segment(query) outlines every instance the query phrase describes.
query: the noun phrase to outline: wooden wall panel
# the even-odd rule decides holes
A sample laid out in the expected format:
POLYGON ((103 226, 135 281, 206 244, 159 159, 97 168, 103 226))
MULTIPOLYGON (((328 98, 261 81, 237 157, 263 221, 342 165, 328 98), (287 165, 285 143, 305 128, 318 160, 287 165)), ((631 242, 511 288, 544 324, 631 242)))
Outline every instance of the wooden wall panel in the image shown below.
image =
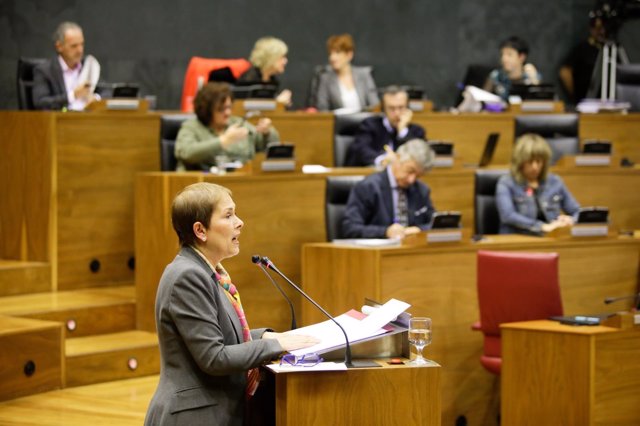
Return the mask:
POLYGON ((4 111, 0 113, 0 180, 2 187, 0 198, 0 258, 27 261, 49 261, 52 228, 50 223, 51 217, 52 166, 51 157, 51 126, 53 114, 49 113, 4 111))
POLYGON ((134 255, 134 230, 133 225, 134 181, 136 172, 159 170, 159 121, 157 116, 143 114, 93 113, 80 115, 59 115, 56 136, 57 140, 56 161, 58 169, 57 178, 57 224, 58 288, 71 289, 133 280, 134 274, 127 264, 134 255), (92 272, 88 266, 92 260, 100 261, 99 272, 92 272))

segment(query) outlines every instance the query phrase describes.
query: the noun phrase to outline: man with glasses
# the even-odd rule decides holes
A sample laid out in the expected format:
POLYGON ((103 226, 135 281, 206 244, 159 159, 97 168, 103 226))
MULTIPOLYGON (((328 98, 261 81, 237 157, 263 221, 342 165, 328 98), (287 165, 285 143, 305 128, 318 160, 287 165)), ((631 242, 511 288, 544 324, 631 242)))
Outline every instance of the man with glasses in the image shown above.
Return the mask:
POLYGON ((356 134, 355 139, 347 154, 346 166, 384 166, 392 160, 392 153, 407 141, 414 139, 425 139, 425 130, 419 125, 411 124, 412 112, 408 107, 409 97, 406 91, 397 86, 389 86, 384 92, 382 102, 383 115, 369 118, 362 122, 356 134))
POLYGON ((355 186, 350 194, 341 225, 346 238, 399 238, 428 229, 435 209, 430 198, 430 188, 418 179, 432 167, 434 154, 427 142, 421 139, 413 139, 401 145, 393 156, 390 164, 382 171, 369 176, 355 186))

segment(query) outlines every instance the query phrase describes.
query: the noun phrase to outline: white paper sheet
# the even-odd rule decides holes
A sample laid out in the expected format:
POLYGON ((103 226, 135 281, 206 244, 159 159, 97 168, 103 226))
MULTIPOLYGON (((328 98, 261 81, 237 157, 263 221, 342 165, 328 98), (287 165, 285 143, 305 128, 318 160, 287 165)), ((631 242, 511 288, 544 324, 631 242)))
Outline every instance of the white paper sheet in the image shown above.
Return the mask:
POLYGON ((346 371, 347 369, 346 365, 342 362, 322 362, 314 366, 294 366, 288 365, 270 364, 266 365, 266 367, 277 373, 290 372, 297 372, 295 373, 304 372, 331 371, 346 371))
MULTIPOLYGON (((387 331, 382 328, 409 307, 409 304, 395 299, 391 299, 377 310, 375 313, 361 320, 355 318, 345 313, 335 318, 338 323, 343 327, 351 343, 364 339, 386 333, 387 331)), ((344 335, 338 326, 331 319, 323 322, 300 328, 293 330, 287 333, 310 335, 319 339, 320 343, 310 347, 290 352, 295 355, 303 355, 309 353, 319 352, 333 347, 345 345, 345 340, 344 335)))

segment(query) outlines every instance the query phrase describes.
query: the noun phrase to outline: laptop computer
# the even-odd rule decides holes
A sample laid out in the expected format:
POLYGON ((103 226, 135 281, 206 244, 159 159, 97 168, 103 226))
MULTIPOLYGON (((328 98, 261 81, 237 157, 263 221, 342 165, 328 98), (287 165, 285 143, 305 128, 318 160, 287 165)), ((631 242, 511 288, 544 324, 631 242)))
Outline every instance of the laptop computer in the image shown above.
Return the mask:
POLYGON ((500 135, 499 133, 490 133, 487 138, 480 160, 477 166, 481 168, 486 167, 491 163, 500 135))

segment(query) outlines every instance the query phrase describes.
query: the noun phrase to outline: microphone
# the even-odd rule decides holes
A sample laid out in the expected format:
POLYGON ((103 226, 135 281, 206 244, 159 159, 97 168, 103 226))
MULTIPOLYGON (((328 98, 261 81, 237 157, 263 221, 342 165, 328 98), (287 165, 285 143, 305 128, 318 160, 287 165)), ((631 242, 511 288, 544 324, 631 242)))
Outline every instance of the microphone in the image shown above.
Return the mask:
POLYGON ((622 300, 631 299, 631 298, 635 298, 635 304, 634 308, 638 309, 637 308, 640 304, 640 293, 636 293, 638 294, 624 296, 616 297, 608 297, 604 299, 604 304, 608 304, 622 300))
POLYGON ((260 267, 260 268, 269 279, 276 288, 282 295, 285 299, 289 305, 291 312, 291 318, 292 316, 291 325, 291 330, 297 329, 295 312, 293 304, 289 298, 282 289, 273 279, 262 264, 260 256, 256 255, 252 255, 251 259, 253 263, 260 267))
POLYGON ((346 332, 342 326, 324 309, 308 295, 298 286, 294 283, 285 275, 266 257, 261 257, 260 260, 265 267, 274 271, 290 285, 310 302, 339 327, 345 338, 345 365, 349 368, 368 367, 372 364, 353 364, 352 359, 351 350, 349 340, 346 332))

